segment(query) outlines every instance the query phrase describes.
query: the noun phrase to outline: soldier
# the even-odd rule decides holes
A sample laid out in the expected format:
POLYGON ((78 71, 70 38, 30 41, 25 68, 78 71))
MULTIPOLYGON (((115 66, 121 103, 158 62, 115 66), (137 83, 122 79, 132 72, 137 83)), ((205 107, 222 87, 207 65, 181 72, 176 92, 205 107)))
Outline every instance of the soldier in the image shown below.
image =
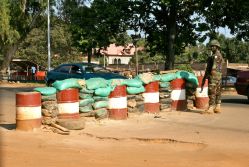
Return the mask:
POLYGON ((222 68, 223 58, 220 52, 220 43, 216 40, 212 40, 210 43, 211 51, 211 55, 208 57, 206 70, 205 73, 202 83, 202 90, 206 79, 208 79, 208 86, 209 104, 209 108, 203 113, 220 113, 221 111, 221 92, 222 72, 222 68))

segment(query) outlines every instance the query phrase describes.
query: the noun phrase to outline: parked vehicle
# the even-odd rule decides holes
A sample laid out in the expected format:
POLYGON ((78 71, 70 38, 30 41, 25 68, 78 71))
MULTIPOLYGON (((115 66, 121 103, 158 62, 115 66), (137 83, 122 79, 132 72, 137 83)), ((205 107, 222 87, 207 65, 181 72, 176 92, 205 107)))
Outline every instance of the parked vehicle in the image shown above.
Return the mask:
POLYGON ((233 76, 226 76, 222 78, 222 86, 226 86, 224 87, 229 86, 234 86, 236 82, 237 78, 233 76))
POLYGON ((235 85, 236 90, 238 94, 247 96, 247 97, 249 101, 249 70, 247 71, 239 71, 237 74, 237 81, 235 85))
POLYGON ((127 78, 123 76, 116 73, 114 73, 107 69, 97 64, 89 63, 67 63, 69 64, 64 64, 60 65, 54 69, 48 72, 47 73, 45 80, 47 85, 50 85, 57 80, 63 80, 69 78, 74 78, 85 79, 94 78, 98 77, 106 79, 125 79, 127 78))

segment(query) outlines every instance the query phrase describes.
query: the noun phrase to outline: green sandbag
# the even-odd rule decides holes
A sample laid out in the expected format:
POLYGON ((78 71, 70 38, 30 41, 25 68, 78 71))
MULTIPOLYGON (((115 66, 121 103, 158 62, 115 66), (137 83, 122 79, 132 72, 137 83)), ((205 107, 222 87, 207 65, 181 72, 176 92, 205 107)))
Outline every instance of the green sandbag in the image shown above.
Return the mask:
POLYGON ((106 107, 107 109, 108 105, 108 101, 98 101, 94 103, 93 106, 94 109, 105 108, 106 107))
POLYGON ((40 92, 42 96, 49 96, 55 94, 56 94, 56 89, 53 87, 37 87, 39 88, 34 88, 34 91, 39 92, 40 92))
POLYGON ((153 75, 153 81, 160 81, 161 79, 161 75, 153 75))
POLYGON ((80 99, 91 99, 93 95, 91 94, 81 93, 80 91, 79 95, 80 99))
POLYGON ((93 111, 92 105, 87 105, 83 107, 79 107, 79 112, 82 113, 87 113, 93 111))
POLYGON ((94 93, 95 95, 105 97, 109 96, 110 92, 111 94, 112 88, 111 87, 108 87, 104 88, 97 88, 94 93))
POLYGON ((70 88, 77 88, 81 89, 81 87, 79 83, 78 84, 78 79, 70 78, 71 79, 67 79, 59 81, 56 81, 51 85, 58 90, 61 90, 59 91, 64 90, 70 88))
POLYGON ((81 93, 92 94, 94 93, 94 90, 90 90, 85 87, 84 87, 81 89, 80 90, 81 93))
POLYGON ((97 96, 93 96, 94 101, 108 101, 110 99, 107 97, 97 96))
POLYGON ((142 81, 138 79, 126 79, 124 82, 124 84, 128 86, 129 87, 138 87, 138 88, 142 86, 142 81))
POLYGON ((169 88, 170 86, 170 82, 160 82, 159 84, 161 88, 169 88))
POLYGON ((47 101, 56 101, 56 94, 51 94, 53 95, 42 96, 41 99, 42 102, 47 101))
POLYGON ((95 111, 95 118, 99 119, 104 118, 106 118, 108 115, 108 110, 105 108, 101 108, 96 110, 95 111))
POLYGON ((145 90, 144 86, 140 86, 142 87, 127 87, 127 93, 130 94, 138 94, 144 92, 145 90))
POLYGON ((90 104, 94 103, 94 99, 90 98, 92 99, 84 99, 79 101, 79 106, 82 107, 83 107, 90 104))
POLYGON ((87 80, 86 79, 86 83, 87 89, 93 90, 94 89, 107 87, 108 83, 107 80, 106 80, 102 78, 91 78, 87 80))
POLYGON ((176 79, 176 74, 174 73, 169 73, 167 74, 162 74, 161 76, 161 80, 159 81, 165 82, 169 82, 175 79, 176 79))
POLYGON ((177 79, 178 78, 182 78, 189 82, 192 82, 190 83, 194 84, 194 86, 198 86, 198 80, 196 76, 192 73, 185 71, 180 71, 176 72, 177 79))

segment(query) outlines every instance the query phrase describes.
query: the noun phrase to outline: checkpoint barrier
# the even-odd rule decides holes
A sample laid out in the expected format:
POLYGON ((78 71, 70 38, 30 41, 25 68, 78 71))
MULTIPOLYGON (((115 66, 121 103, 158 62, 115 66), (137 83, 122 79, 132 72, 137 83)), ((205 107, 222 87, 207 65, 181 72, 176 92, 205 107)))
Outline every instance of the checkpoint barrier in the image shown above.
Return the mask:
POLYGON ((172 99, 171 105, 171 109, 176 110, 183 111, 187 109, 186 91, 185 87, 186 83, 184 79, 179 79, 181 78, 173 80, 172 80, 170 84, 171 86, 172 91, 171 94, 171 101, 172 99))
POLYGON ((196 96, 195 100, 194 104, 195 102, 195 107, 198 109, 207 109, 209 107, 209 103, 208 88, 208 79, 206 79, 203 87, 203 89, 201 92, 201 88, 203 77, 204 76, 199 76, 198 78, 197 76, 199 84, 197 90, 196 88, 196 92, 195 96, 196 96))
POLYGON ((145 85, 145 92, 143 93, 144 101, 144 111, 150 113, 158 113, 160 111, 159 94, 159 83, 160 82, 156 81, 145 85))
POLYGON ((75 119, 80 118, 79 111, 79 93, 78 89, 74 88, 71 88, 67 89, 57 92, 56 96, 57 100, 58 110, 58 118, 61 119, 75 119))
POLYGON ((108 109, 108 116, 110 119, 114 119, 118 120, 127 119, 128 115, 127 103, 127 99, 126 86, 122 85, 124 86, 116 86, 116 88, 111 92, 109 96, 108 109))
POLYGON ((41 94, 38 92, 18 92, 20 93, 16 93, 16 129, 18 130, 29 131, 37 129, 41 127, 41 117, 42 119, 41 112, 41 94))

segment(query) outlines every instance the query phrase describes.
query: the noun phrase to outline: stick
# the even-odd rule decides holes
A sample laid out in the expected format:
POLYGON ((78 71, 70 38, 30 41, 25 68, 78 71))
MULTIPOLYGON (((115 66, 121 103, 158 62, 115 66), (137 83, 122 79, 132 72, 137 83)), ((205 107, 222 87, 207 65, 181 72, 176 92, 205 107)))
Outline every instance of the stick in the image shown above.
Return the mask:
POLYGON ((64 132, 69 132, 69 130, 57 124, 53 123, 51 123, 51 126, 56 128, 64 132))

